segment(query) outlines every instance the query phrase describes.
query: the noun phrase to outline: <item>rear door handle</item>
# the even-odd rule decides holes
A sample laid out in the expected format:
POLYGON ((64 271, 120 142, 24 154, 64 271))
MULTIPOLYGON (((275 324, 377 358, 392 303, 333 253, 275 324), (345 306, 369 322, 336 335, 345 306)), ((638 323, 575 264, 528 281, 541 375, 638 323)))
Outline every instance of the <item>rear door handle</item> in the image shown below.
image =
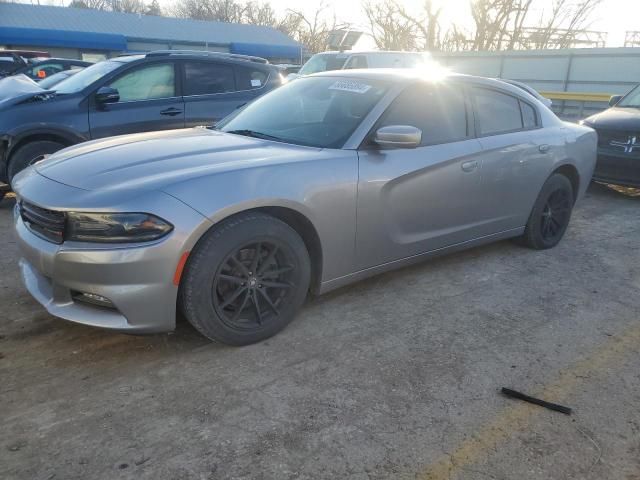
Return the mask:
POLYGON ((161 115, 170 116, 175 116, 181 114, 182 114, 182 110, 175 108, 172 107, 164 110, 160 112, 161 115))
POLYGON ((475 170, 478 166, 478 162, 479 161, 475 160, 473 161, 469 161, 462 163, 461 167, 464 172, 470 172, 475 170))
POLYGON ((543 144, 539 146, 539 149, 540 153, 546 153, 550 150, 550 146, 547 144, 543 144))

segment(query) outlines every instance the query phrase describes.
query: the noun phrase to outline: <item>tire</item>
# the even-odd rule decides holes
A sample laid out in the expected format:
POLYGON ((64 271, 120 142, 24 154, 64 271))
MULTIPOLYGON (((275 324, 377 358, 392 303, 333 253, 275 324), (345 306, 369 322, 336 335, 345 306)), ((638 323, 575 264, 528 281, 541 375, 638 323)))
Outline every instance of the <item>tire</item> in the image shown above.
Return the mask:
POLYGON ((39 160, 45 155, 54 153, 59 150, 65 148, 65 145, 58 142, 46 140, 41 140, 28 143, 18 148, 13 154, 10 159, 7 174, 8 180, 10 184, 15 175, 32 164, 39 160))
POLYGON ((292 320, 306 299, 310 281, 310 259, 304 243, 295 230, 280 220, 260 212, 249 212, 234 216, 213 227, 200 240, 190 255, 180 284, 179 299, 180 307, 187 320, 204 336, 211 340, 234 346, 248 345, 268 338, 280 331, 292 320))
POLYGON ((530 248, 540 250, 552 248, 558 244, 564 235, 569 223, 574 203, 573 187, 569 179, 561 174, 553 174, 544 184, 535 203, 527 223, 524 234, 518 239, 521 244, 530 248))

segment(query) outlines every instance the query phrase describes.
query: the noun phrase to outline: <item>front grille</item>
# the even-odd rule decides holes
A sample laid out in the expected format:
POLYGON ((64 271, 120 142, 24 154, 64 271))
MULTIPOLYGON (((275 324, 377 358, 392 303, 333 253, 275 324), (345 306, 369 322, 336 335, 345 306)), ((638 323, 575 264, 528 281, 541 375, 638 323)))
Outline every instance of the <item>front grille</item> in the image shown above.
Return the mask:
POLYGON ((615 154, 622 154, 630 158, 640 158, 640 131, 611 130, 597 129, 598 139, 598 147, 600 151, 615 154))
POLYGON ((22 219, 30 230, 39 236, 49 241, 59 244, 63 243, 66 218, 65 213, 42 208, 28 202, 20 201, 20 214, 22 219))

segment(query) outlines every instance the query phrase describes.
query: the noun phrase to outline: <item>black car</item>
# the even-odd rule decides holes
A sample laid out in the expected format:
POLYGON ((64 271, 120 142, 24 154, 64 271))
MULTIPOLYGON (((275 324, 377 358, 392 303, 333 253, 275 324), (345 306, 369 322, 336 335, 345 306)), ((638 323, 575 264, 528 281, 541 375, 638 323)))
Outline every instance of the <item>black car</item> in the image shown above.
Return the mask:
POLYGON ((22 67, 12 72, 11 75, 16 75, 23 74, 36 81, 40 81, 57 73, 73 69, 84 68, 92 65, 92 63, 80 60, 56 58, 48 58, 44 59, 38 59, 34 61, 30 61, 22 67))
POLYGON ((3 98, 0 90, 0 181, 8 184, 17 172, 46 155, 70 145, 92 139, 124 134, 213 124, 239 107, 283 83, 283 79, 277 67, 260 58, 239 55, 205 52, 159 51, 143 55, 121 56, 95 64, 56 85, 53 90, 38 89, 35 83, 30 91, 3 98))
POLYGON ((640 188, 640 84, 624 96, 613 96, 608 104, 612 107, 586 119, 581 123, 595 129, 598 134, 598 158, 593 180, 601 182, 640 188))

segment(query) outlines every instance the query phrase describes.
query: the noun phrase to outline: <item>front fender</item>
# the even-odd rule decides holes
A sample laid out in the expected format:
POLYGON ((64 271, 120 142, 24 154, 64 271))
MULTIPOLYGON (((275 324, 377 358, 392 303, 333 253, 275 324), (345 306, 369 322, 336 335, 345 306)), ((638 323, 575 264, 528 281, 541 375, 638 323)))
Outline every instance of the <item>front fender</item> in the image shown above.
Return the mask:
MULTIPOLYGON (((322 282, 352 273, 354 266, 355 231, 358 159, 355 151, 336 150, 320 159, 262 166, 229 171, 192 179, 165 187, 164 191, 192 207, 214 224, 232 215, 255 208, 282 207, 295 211, 308 219, 318 234, 323 254, 322 282)), ((192 247, 204 232, 198 232, 197 238, 189 239, 192 247)))

